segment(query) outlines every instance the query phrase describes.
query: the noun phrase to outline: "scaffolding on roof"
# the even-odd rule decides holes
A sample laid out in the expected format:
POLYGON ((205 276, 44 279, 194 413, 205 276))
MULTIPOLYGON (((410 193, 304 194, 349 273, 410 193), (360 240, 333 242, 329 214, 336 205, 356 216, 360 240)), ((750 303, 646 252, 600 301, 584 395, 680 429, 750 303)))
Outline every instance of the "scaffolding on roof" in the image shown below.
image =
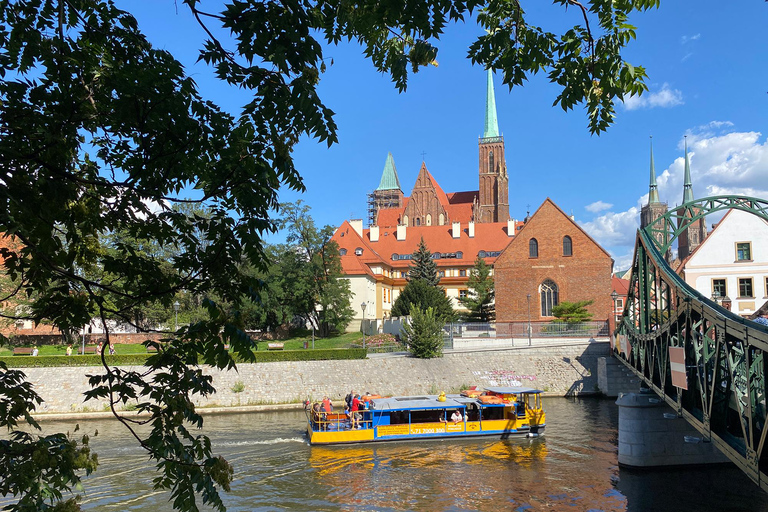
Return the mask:
POLYGON ((378 211, 382 209, 398 208, 402 206, 401 201, 402 192, 398 189, 392 189, 388 190, 377 190, 368 194, 367 195, 367 213, 368 227, 376 225, 378 211))

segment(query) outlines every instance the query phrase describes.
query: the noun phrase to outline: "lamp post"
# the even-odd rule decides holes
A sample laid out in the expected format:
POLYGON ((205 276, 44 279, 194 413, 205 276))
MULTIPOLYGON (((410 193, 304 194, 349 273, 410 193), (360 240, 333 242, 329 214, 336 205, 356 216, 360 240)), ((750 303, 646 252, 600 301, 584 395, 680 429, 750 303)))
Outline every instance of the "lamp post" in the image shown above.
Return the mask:
POLYGON ((614 321, 616 324, 617 310, 617 300, 619 296, 619 295, 614 289, 611 293, 614 321))
POLYGON ((365 312, 367 305, 364 301, 361 305, 363 320, 362 318, 361 328, 363 335, 363 346, 364 350, 366 348, 365 327, 365 312))
POLYGON ((175 329, 177 332, 178 328, 178 310, 179 312, 180 303, 177 301, 175 301, 173 305, 175 312, 175 329))
POLYGON ((531 294, 527 294, 528 317, 528 325, 527 330, 529 346, 533 345, 532 344, 532 342, 531 335, 532 337, 531 327, 531 323, 530 304, 531 294))

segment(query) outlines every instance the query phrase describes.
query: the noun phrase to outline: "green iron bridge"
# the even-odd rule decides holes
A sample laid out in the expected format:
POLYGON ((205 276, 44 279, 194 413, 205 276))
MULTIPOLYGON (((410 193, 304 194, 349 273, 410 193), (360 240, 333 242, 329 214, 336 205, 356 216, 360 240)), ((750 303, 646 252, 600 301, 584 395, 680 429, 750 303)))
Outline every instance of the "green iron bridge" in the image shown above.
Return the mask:
POLYGON ((682 280, 669 265, 666 258, 673 243, 690 225, 704 216, 730 209, 737 209, 752 213, 768 221, 768 200, 738 196, 707 197, 686 203, 638 232, 628 295, 622 319, 616 330, 615 355, 637 375, 642 381, 746 473, 763 491, 768 491, 768 457, 766 453, 767 375, 768 328, 734 314, 698 292, 682 280))

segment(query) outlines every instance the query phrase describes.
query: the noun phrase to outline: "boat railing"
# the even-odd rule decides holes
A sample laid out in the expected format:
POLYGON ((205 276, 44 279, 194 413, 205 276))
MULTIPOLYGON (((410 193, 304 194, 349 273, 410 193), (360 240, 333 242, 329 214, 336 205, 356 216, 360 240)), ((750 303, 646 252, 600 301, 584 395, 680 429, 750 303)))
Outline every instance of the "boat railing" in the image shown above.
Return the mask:
MULTIPOLYGON (((308 420, 311 426, 313 431, 338 431, 353 430, 351 421, 344 412, 330 412, 332 413, 307 411, 308 420)), ((360 418, 356 421, 356 425, 355 429, 373 429, 372 416, 368 410, 357 411, 360 418)))

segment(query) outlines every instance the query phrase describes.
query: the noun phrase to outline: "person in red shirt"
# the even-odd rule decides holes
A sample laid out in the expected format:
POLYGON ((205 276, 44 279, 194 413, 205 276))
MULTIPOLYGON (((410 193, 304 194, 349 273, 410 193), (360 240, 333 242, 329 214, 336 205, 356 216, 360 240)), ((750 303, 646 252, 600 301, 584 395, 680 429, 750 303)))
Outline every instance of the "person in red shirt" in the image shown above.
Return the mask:
POLYGON ((331 402, 327 396, 325 396, 322 402, 324 412, 329 413, 333 411, 333 406, 331 402))
POLYGON ((362 419, 362 415, 358 411, 362 409, 363 407, 362 403, 360 399, 360 394, 354 396, 352 400, 351 412, 355 420, 356 427, 359 428, 361 427, 360 423, 362 419))

